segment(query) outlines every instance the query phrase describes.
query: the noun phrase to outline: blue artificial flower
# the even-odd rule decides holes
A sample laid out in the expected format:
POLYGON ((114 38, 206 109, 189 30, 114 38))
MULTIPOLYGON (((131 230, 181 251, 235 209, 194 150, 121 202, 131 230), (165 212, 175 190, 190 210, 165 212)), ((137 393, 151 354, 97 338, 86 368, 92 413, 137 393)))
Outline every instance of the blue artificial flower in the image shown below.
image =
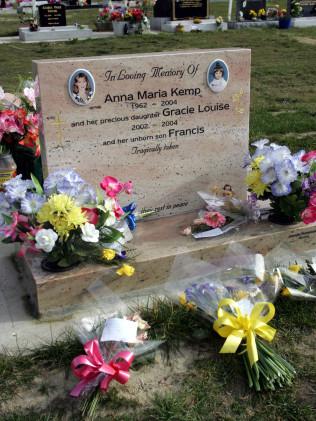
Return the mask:
POLYGON ((9 200, 9 203, 13 203, 21 200, 26 197, 25 196, 28 190, 34 188, 34 183, 30 180, 22 180, 22 175, 15 176, 17 177, 11 179, 4 183, 5 189, 5 197, 8 202, 9 200))
POLYGON ((274 169, 274 162, 272 159, 271 155, 272 151, 270 149, 263 155, 264 157, 264 159, 260 161, 259 166, 260 171, 263 173, 267 172, 268 171, 272 168, 274 169))
POLYGON ((81 188, 78 193, 75 197, 75 200, 78 205, 81 206, 85 204, 95 204, 97 200, 97 198, 96 193, 92 186, 88 185, 90 184, 86 184, 81 187, 81 188))
POLYGON ((271 167, 266 170, 266 171, 262 173, 261 177, 261 181, 265 184, 269 185, 270 184, 277 180, 277 177, 276 172, 274 167, 271 167))
POLYGON ((272 195, 278 197, 285 196, 291 193, 291 188, 290 184, 282 184, 280 181, 276 181, 271 185, 271 189, 272 195))
POLYGON ((287 159, 291 159, 291 152, 289 148, 285 146, 282 146, 276 145, 274 146, 279 146, 274 149, 272 148, 270 156, 270 158, 275 164, 279 164, 280 163, 284 160, 287 159))
POLYGON ((305 154, 305 151, 304 150, 300 150, 300 151, 293 155, 292 157, 292 161, 297 172, 299 172, 303 174, 308 173, 310 169, 310 164, 309 164, 306 162, 301 161, 301 157, 305 154))
POLYGON ((46 200, 44 196, 41 196, 35 193, 27 193, 25 198, 22 199, 21 204, 21 209, 23 213, 28 214, 34 214, 38 212, 45 202, 46 200))
POLYGON ((136 208, 136 204, 133 202, 130 203, 130 204, 122 208, 124 212, 128 214, 125 218, 129 228, 132 232, 136 227, 136 216, 132 213, 134 212, 136 208))
POLYGON ((275 165, 276 174, 279 181, 281 183, 285 185, 289 185, 290 183, 295 181, 297 179, 298 175, 294 165, 291 159, 286 159, 275 165))

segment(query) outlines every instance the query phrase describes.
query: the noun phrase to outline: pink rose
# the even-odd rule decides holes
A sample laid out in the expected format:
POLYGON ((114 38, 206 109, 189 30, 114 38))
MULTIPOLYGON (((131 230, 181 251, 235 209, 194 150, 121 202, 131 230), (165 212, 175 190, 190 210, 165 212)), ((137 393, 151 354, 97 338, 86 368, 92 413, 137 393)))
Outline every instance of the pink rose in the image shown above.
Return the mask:
POLYGON ((304 223, 305 224, 309 224, 315 222, 316 222, 316 209, 308 207, 301 213, 301 218, 304 223))
POLYGON ((209 226, 213 228, 217 228, 224 225, 226 221, 226 218, 221 213, 217 212, 208 212, 204 214, 204 223, 209 226))
POLYGON ((121 183, 115 178, 110 176, 105 176, 100 184, 101 188, 105 191, 108 197, 114 198, 122 191, 124 187, 122 183, 121 183))

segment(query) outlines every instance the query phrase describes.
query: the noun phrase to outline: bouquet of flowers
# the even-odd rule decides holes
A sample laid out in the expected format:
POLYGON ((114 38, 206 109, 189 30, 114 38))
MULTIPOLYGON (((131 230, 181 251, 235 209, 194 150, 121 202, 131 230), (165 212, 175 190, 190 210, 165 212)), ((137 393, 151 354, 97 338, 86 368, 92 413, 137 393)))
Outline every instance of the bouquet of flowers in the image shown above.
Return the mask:
POLYGON ((26 80, 21 82, 21 93, 16 95, 6 93, 0 86, 0 155, 11 153, 17 164, 17 172, 22 174, 25 178, 29 177, 30 173, 33 169, 33 161, 40 156, 39 135, 39 117, 36 108, 35 98, 39 95, 38 85, 37 81, 26 80))
POLYGON ((146 321, 141 319, 139 313, 134 313, 124 317, 119 312, 108 317, 103 315, 99 315, 94 318, 82 319, 80 324, 76 326, 77 333, 83 345, 85 354, 75 357, 71 364, 72 373, 80 380, 71 391, 70 395, 75 398, 83 397, 83 403, 82 410, 83 414, 93 418, 99 401, 103 393, 106 393, 109 388, 112 381, 115 381, 121 384, 126 384, 131 376, 130 370, 133 361, 146 353, 151 353, 160 345, 161 341, 148 341, 148 331, 150 327, 146 321))
POLYGON ((302 150, 293 155, 288 147, 278 145, 273 143, 269 144, 269 140, 263 139, 252 144, 256 149, 253 155, 246 158, 246 165, 249 169, 246 181, 249 191, 256 195, 257 199, 270 199, 270 203, 272 210, 270 217, 271 221, 283 224, 297 222, 302 220, 306 224, 316 221, 315 204, 316 206, 316 187, 315 183, 316 177, 316 151, 306 153, 302 150))
POLYGON ((110 19, 111 13, 111 9, 109 7, 105 7, 101 9, 99 9, 99 14, 97 18, 97 21, 100 22, 108 22, 110 19))
POLYGON ((257 221, 259 217, 259 212, 256 201, 252 201, 251 195, 248 200, 241 200, 236 198, 230 185, 226 184, 222 190, 222 191, 215 187, 212 194, 204 192, 198 192, 198 194, 204 201, 206 205, 206 209, 199 212, 198 217, 193 222, 190 227, 185 228, 182 233, 185 235, 191 235, 196 239, 212 237, 224 234, 250 220, 257 221))
MULTIPOLYGON (((102 190, 97 192, 73 170, 57 170, 49 175, 45 180, 43 189, 34 177, 30 180, 23 180, 18 176, 4 183, 5 189, 0 194, 0 200, 1 232, 5 242, 22 242, 22 253, 28 250, 35 251, 41 251, 45 253, 44 268, 58 271, 84 261, 91 260, 110 264, 122 261, 126 258, 125 243, 132 238, 130 229, 134 229, 136 225, 136 218, 134 213, 136 206, 133 202, 122 208, 118 200, 118 195, 124 192, 129 195, 132 191, 132 182, 122 183, 115 178, 108 176, 104 178, 100 184, 102 190)), ((124 264, 116 273, 131 276, 135 270, 131 266, 124 264)))
POLYGON ((297 299, 316 300, 316 250, 311 250, 304 252, 299 252, 292 250, 281 244, 281 245, 271 251, 266 257, 266 261, 269 267, 278 269, 282 277, 282 286, 281 295, 297 299))
POLYGON ((273 318, 275 311, 272 301, 280 288, 281 278, 278 272, 269 273, 265 269, 263 257, 259 255, 236 255, 232 255, 222 262, 216 262, 212 265, 201 261, 181 262, 181 268, 179 272, 179 261, 167 287, 167 294, 178 298, 182 304, 195 311, 199 311, 202 316, 214 321, 213 328, 219 335, 226 339, 219 353, 235 353, 239 351, 242 356, 249 385, 257 391, 264 390, 274 390, 277 385, 281 387, 286 384, 291 384, 295 374, 294 368, 271 348, 267 343, 272 341, 277 331, 267 324, 273 318), (180 274, 184 274, 183 279, 180 274))

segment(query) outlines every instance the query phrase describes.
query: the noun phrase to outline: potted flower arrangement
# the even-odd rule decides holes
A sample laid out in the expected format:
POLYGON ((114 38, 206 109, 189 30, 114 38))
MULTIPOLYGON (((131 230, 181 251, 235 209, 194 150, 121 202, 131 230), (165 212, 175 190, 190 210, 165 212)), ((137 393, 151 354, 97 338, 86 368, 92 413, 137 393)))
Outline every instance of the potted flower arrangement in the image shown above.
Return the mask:
POLYGON ((123 10, 121 9, 114 9, 110 14, 110 21, 112 22, 113 30, 114 34, 120 36, 127 34, 127 30, 128 26, 127 22, 128 20, 123 10))
MULTIPOLYGON (((92 261, 109 264, 118 264, 125 261, 126 257, 125 243, 132 238, 130 230, 135 228, 135 217, 134 212, 136 205, 132 203, 125 207, 121 207, 118 200, 118 195, 124 192, 129 195, 132 190, 132 182, 122 183, 115 178, 108 176, 103 178, 100 184, 101 189, 98 193, 73 170, 56 170, 45 179, 43 189, 34 176, 31 180, 23 180, 18 176, 4 183, 4 191, 0 193, 0 207, 1 225, 0 232, 4 242, 17 242, 21 243, 20 255, 30 252, 44 252, 42 268, 51 271, 61 271, 66 270, 84 261, 92 261)), ((130 266, 123 263, 122 267, 118 270, 118 274, 132 275, 134 269, 130 266)))
POLYGON ((293 155, 288 147, 278 145, 273 143, 269 144, 269 140, 263 139, 251 144, 256 147, 254 154, 247 160, 246 164, 249 170, 246 180, 249 191, 256 195, 258 199, 270 199, 271 209, 270 220, 277 223, 284 224, 292 223, 302 221, 307 224, 316 221, 316 151, 306 153, 302 150, 293 155))
POLYGON ((109 7, 106 7, 99 9, 99 14, 95 23, 98 32, 99 31, 112 31, 113 29, 112 23, 110 20, 111 10, 109 7))
POLYGON ((278 6, 277 7, 277 13, 279 21, 279 29, 289 29, 291 24, 291 17, 287 10, 278 6))
POLYGON ((15 175, 16 170, 18 174, 22 174, 23 178, 30 178, 30 173, 39 172, 36 168, 39 163, 40 151, 38 131, 39 120, 36 110, 35 98, 38 94, 38 83, 28 80, 21 83, 21 89, 22 93, 19 96, 7 93, 0 87, 0 166, 1 182, 5 181, 15 175))

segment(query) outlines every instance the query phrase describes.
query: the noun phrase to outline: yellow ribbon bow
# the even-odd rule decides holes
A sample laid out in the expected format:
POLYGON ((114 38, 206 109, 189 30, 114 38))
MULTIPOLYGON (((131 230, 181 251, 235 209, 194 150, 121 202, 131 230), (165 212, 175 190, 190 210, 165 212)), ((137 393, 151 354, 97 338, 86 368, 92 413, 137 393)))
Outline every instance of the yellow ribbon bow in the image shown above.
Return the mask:
POLYGON ((238 305, 234 300, 228 298, 220 300, 218 307, 218 318, 213 325, 214 330, 222 337, 227 338, 223 346, 220 351, 220 353, 235 353, 237 350, 243 338, 246 338, 246 347, 251 366, 259 360, 255 337, 257 335, 271 343, 277 330, 267 324, 274 316, 275 312, 275 308, 273 304, 268 302, 259 302, 255 304, 250 314, 251 315, 243 315, 238 305), (223 310, 223 307, 227 307, 228 305, 235 314, 223 310))

